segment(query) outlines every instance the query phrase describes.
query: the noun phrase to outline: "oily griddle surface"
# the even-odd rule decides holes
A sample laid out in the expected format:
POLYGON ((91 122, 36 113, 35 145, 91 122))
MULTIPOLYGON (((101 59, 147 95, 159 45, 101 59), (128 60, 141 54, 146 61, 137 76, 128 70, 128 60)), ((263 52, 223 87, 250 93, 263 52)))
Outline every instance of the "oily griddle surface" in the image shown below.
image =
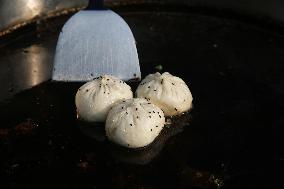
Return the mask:
MULTIPOLYGON (((119 148, 105 140, 103 129, 93 128, 76 121, 74 96, 81 83, 53 83, 48 81, 38 85, 37 84, 49 78, 52 65, 52 59, 58 33, 68 16, 24 28, 24 35, 10 42, 13 36, 7 39, 1 39, 2 46, 0 54, 1 76, 0 135, 0 188, 52 188, 56 187, 71 188, 224 188, 243 188, 274 184, 280 177, 276 173, 283 159, 280 142, 281 134, 279 127, 283 124, 283 82, 284 60, 283 37, 280 33, 258 26, 230 19, 188 12, 164 11, 158 13, 154 11, 134 12, 123 12, 122 16, 127 20, 136 38, 143 76, 156 71, 155 66, 162 65, 164 70, 183 78, 188 84, 194 96, 194 108, 190 115, 174 120, 172 128, 167 128, 153 145, 143 151, 131 151, 119 148), (37 65, 35 71, 31 65, 37 65), (267 179, 274 175, 274 180, 267 179)), ((138 83, 132 83, 133 90, 138 83)))

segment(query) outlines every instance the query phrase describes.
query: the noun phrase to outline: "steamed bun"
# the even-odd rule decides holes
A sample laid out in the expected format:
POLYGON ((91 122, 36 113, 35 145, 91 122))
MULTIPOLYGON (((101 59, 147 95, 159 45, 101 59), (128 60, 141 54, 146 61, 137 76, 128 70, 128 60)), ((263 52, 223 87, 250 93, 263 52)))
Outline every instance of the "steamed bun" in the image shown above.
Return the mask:
POLYGON ((146 98, 150 102, 161 108, 164 112, 166 116, 172 116, 180 114, 189 110, 192 106, 192 102, 193 98, 191 92, 186 84, 181 78, 174 76, 167 72, 166 72, 161 75, 160 73, 151 74, 146 77, 140 84, 137 90, 136 89, 136 94, 138 98, 146 98))
POLYGON ((77 92, 75 101, 77 109, 77 113, 80 119, 89 122, 104 122, 111 107, 116 103, 120 101, 133 98, 133 94, 130 86, 129 86, 124 82, 115 77, 108 75, 104 75, 93 80, 83 85, 77 92))
POLYGON ((165 123, 165 118, 163 113, 161 109, 144 99, 131 99, 123 102, 114 106, 110 111, 107 117, 106 124, 105 128, 107 137, 112 141, 122 146, 130 148, 137 148, 144 147, 152 143, 159 134, 163 128, 165 123))

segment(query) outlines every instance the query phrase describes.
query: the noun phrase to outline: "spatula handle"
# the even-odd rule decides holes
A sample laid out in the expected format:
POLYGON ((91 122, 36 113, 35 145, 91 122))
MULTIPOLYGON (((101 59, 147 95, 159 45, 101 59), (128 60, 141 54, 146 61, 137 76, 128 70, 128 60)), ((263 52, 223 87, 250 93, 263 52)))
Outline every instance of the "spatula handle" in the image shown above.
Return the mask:
POLYGON ((97 10, 104 9, 104 0, 89 0, 89 3, 87 8, 85 9, 90 10, 97 10))

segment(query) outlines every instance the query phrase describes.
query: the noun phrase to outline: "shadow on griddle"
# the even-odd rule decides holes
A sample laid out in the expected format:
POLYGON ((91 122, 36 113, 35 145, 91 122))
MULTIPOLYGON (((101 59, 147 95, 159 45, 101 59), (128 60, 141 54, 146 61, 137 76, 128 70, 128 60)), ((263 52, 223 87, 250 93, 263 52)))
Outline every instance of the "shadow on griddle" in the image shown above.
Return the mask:
MULTIPOLYGON (((189 113, 187 113, 180 116, 171 119, 171 124, 165 126, 158 137, 157 137, 153 143, 148 146, 142 148, 134 149, 129 149, 122 147, 110 142, 107 145, 108 150, 112 157, 119 161, 130 164, 145 165, 151 162, 155 157, 159 155, 166 143, 170 138, 182 132, 185 126, 188 126, 192 117, 189 113)), ((99 142, 104 142, 107 138, 105 132, 105 128, 103 123, 88 123, 77 120, 78 126, 81 132, 88 137, 99 142)))

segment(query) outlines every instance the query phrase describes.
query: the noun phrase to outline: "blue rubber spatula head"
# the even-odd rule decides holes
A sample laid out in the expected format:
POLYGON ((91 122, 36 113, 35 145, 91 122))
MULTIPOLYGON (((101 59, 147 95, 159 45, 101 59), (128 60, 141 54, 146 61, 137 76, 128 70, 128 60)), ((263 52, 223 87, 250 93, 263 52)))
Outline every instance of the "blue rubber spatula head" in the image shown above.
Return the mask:
POLYGON ((140 80, 141 75, 138 56, 136 47, 136 43, 132 32, 126 22, 117 14, 110 10, 103 8, 103 0, 90 0, 87 9, 78 12, 67 21, 64 26, 58 40, 56 50, 52 76, 52 80, 56 81, 71 82, 82 82, 89 81, 96 77, 106 74, 115 76, 125 81, 132 80, 140 80))

